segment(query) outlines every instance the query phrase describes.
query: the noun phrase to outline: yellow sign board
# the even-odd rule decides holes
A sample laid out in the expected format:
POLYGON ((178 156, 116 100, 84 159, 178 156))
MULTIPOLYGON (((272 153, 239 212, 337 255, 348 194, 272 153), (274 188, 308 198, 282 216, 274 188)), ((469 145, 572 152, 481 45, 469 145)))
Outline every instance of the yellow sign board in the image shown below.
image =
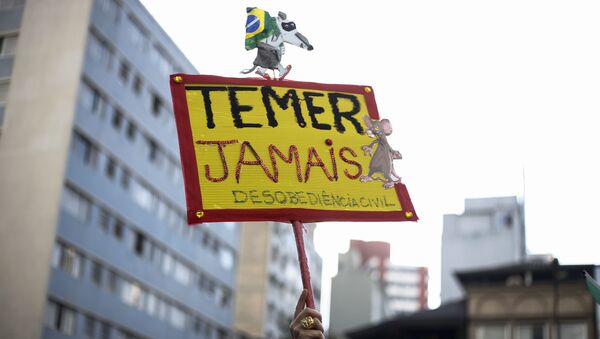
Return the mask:
POLYGON ((394 155, 386 140, 378 137, 379 119, 372 89, 366 86, 334 85, 288 81, 274 81, 177 74, 170 78, 184 174, 188 207, 188 222, 195 223, 214 221, 251 221, 260 220, 283 221, 297 220, 305 222, 343 220, 364 221, 417 220, 405 186, 398 180, 389 180, 394 155))

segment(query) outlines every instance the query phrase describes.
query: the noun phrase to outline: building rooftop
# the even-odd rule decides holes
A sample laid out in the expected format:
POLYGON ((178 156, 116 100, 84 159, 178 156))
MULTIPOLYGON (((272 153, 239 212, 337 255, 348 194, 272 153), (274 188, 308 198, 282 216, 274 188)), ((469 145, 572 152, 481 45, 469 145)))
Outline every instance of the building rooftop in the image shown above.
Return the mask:
POLYGON ((373 326, 369 326, 353 330, 346 333, 348 337, 352 339, 369 338, 381 338, 394 337, 393 333, 399 333, 400 328, 404 332, 415 330, 421 331, 425 330, 434 333, 439 333, 439 331, 459 331, 464 328, 466 319, 466 303, 464 299, 459 301, 453 302, 445 304, 436 309, 418 312, 408 315, 403 315, 394 317, 373 326))
POLYGON ((522 263, 492 267, 490 268, 465 271, 456 272, 455 275, 462 285, 477 284, 496 284, 502 282, 508 283, 513 278, 523 277, 525 280, 534 281, 552 281, 557 278, 562 281, 583 281, 584 277, 583 271, 586 271, 593 276, 594 269, 594 265, 560 265, 556 259, 552 261, 527 261, 522 263))

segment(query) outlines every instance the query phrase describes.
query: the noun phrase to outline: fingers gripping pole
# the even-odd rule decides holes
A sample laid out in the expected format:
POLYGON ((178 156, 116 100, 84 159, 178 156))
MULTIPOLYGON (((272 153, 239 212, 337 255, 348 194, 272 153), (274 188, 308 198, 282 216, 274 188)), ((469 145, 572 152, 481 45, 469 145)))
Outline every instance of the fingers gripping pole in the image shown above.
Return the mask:
POLYGON ((303 235, 303 225, 301 221, 292 221, 292 224, 295 238, 299 261, 303 288, 307 290, 306 306, 310 308, 315 309, 314 301, 313 297, 313 293, 311 285, 310 273, 307 259, 305 251, 303 235))

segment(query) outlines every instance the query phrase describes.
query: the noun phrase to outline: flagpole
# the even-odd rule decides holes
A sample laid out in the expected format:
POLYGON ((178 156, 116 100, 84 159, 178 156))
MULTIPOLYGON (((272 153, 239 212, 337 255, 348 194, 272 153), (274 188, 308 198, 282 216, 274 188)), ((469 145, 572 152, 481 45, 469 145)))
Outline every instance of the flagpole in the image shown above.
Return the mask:
POLYGON ((307 290, 307 294, 306 305, 309 308, 315 309, 315 306, 313 297, 313 293, 311 285, 310 273, 307 259, 305 251, 303 233, 303 225, 301 221, 294 220, 292 223, 295 239, 297 249, 303 288, 307 290))

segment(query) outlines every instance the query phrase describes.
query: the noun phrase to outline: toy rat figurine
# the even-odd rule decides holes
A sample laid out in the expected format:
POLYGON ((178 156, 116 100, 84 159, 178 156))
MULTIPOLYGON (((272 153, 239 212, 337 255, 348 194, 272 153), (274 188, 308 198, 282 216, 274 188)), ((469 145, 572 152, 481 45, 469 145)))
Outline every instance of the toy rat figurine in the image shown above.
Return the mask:
POLYGON ((247 50, 257 48, 257 55, 253 63, 253 68, 242 70, 241 73, 247 74, 255 70, 257 74, 268 80, 272 78, 265 72, 269 69, 273 70, 277 69, 279 73, 279 80, 283 80, 291 69, 291 65, 284 67, 281 63, 282 56, 285 52, 284 43, 288 43, 310 51, 314 48, 303 35, 297 31, 295 23, 287 19, 287 15, 283 12, 279 12, 277 18, 272 18, 269 13, 258 8, 247 7, 246 37, 245 44, 247 50))

